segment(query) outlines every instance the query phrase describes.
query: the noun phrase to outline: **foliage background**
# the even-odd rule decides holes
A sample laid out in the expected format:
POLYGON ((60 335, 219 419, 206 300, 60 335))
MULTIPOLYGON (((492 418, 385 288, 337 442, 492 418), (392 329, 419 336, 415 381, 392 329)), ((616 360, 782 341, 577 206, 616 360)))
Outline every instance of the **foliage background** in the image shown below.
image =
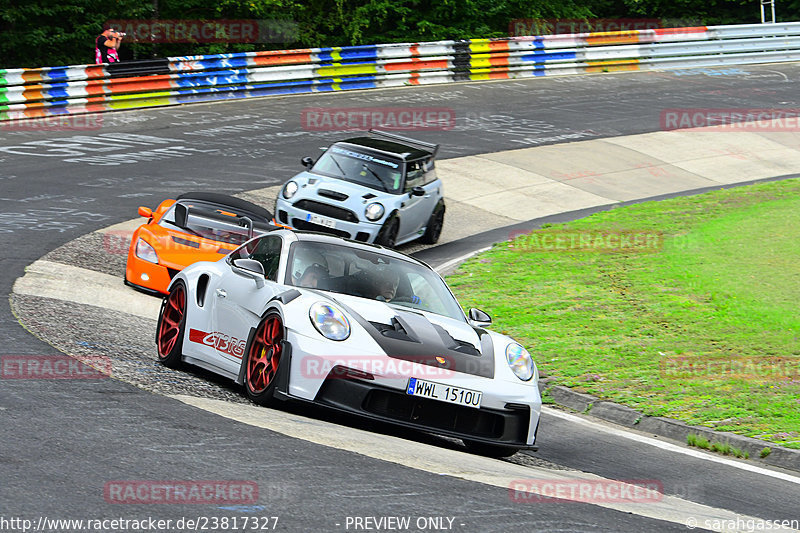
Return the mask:
MULTIPOLYGON (((297 41, 267 44, 176 44, 124 43, 121 52, 122 59, 129 59, 273 49, 507 36, 510 21, 517 18, 568 19, 601 18, 640 18, 677 19, 702 24, 750 23, 760 22, 758 0, 393 0, 37 0, 0 0, 0 67, 30 67, 94 63, 94 39, 99 35, 103 21, 125 19, 272 19, 292 21, 298 25, 297 41)), ((797 20, 800 13, 800 0, 777 3, 779 21, 797 20)))

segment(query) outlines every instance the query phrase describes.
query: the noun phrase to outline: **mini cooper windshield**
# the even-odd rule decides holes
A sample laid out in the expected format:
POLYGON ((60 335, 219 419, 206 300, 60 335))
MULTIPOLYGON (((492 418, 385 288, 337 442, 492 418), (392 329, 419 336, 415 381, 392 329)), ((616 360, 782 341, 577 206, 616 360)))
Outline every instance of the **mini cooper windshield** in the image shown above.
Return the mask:
POLYGON ((319 174, 340 179, 369 187, 375 189, 395 194, 402 192, 402 162, 365 153, 338 146, 334 146, 325 152, 313 166, 312 171, 319 174))
POLYGON ((387 302, 391 304, 426 311, 465 322, 463 311, 442 279, 427 267, 412 262, 364 249, 314 241, 300 241, 292 244, 286 278, 287 285, 328 291, 387 302))

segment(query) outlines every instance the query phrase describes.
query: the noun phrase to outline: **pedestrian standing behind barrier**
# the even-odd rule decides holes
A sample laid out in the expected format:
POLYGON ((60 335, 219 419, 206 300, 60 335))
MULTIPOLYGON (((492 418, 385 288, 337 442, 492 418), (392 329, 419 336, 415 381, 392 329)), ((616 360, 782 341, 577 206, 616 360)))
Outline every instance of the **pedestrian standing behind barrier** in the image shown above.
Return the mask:
POLYGON ((120 61, 117 50, 119 49, 123 38, 126 34, 119 32, 110 24, 104 24, 102 33, 96 39, 96 51, 95 56, 96 64, 109 63, 114 63, 120 61))

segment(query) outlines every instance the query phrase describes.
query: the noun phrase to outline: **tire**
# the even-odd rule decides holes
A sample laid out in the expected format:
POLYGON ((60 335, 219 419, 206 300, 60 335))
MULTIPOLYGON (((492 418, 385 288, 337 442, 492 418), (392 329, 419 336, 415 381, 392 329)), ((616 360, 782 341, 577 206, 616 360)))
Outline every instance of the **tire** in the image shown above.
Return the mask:
POLYGON ((384 225, 379 232, 374 242, 379 245, 389 248, 394 248, 399 230, 399 219, 395 216, 391 216, 384 224, 384 225))
POLYGON ((435 208, 431 215, 427 224, 425 232, 420 239, 423 244, 436 244, 440 237, 444 221, 445 207, 443 202, 440 202, 435 208))
POLYGON ((185 329, 187 301, 187 291, 184 282, 179 279, 173 286, 169 293, 163 300, 157 324, 156 335, 156 341, 159 361, 164 365, 171 368, 178 368, 182 361, 182 348, 185 329))
POLYGON ((466 439, 462 439, 467 449, 471 452, 480 455, 496 458, 504 458, 511 457, 520 450, 520 448, 514 447, 487 444, 466 439))
POLYGON ((176 198, 176 201, 181 200, 196 200, 214 203, 232 207, 239 210, 246 211, 263 219, 268 222, 272 221, 273 215, 266 209, 248 201, 224 194, 207 192, 190 192, 182 194, 176 198))
POLYGON ((275 311, 266 315, 259 324, 246 350, 244 375, 244 384, 247 395, 252 401, 259 405, 265 406, 270 404, 274 401, 273 397, 276 385, 276 377, 281 358, 283 353, 284 329, 281 317, 275 311))

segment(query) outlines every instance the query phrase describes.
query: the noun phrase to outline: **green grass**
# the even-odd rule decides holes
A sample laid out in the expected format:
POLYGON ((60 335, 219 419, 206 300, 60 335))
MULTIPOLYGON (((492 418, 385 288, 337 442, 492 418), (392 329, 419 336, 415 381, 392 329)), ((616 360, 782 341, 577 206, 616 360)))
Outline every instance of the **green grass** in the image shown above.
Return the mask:
POLYGON ((690 446, 697 447, 703 449, 710 449, 711 446, 709 441, 703 437, 701 437, 695 434, 690 433, 687 437, 687 444, 690 446))
POLYGON ((788 448, 800 448, 800 189, 800 180, 787 180, 620 208, 549 228, 499 245, 463 265, 447 280, 463 304, 482 308, 493 316, 495 329, 512 335, 528 347, 543 374, 553 378, 554 382, 641 410, 647 415, 672 417, 693 424, 760 438, 788 448), (641 235, 640 245, 604 250, 600 237, 627 233, 641 235))
MULTIPOLYGON (((725 455, 732 455, 738 458, 749 459, 749 452, 734 447, 727 443, 710 442, 705 438, 691 433, 687 435, 687 444, 690 446, 696 447, 725 455)), ((764 455, 762 449, 761 456, 763 458, 770 454, 764 455)))

